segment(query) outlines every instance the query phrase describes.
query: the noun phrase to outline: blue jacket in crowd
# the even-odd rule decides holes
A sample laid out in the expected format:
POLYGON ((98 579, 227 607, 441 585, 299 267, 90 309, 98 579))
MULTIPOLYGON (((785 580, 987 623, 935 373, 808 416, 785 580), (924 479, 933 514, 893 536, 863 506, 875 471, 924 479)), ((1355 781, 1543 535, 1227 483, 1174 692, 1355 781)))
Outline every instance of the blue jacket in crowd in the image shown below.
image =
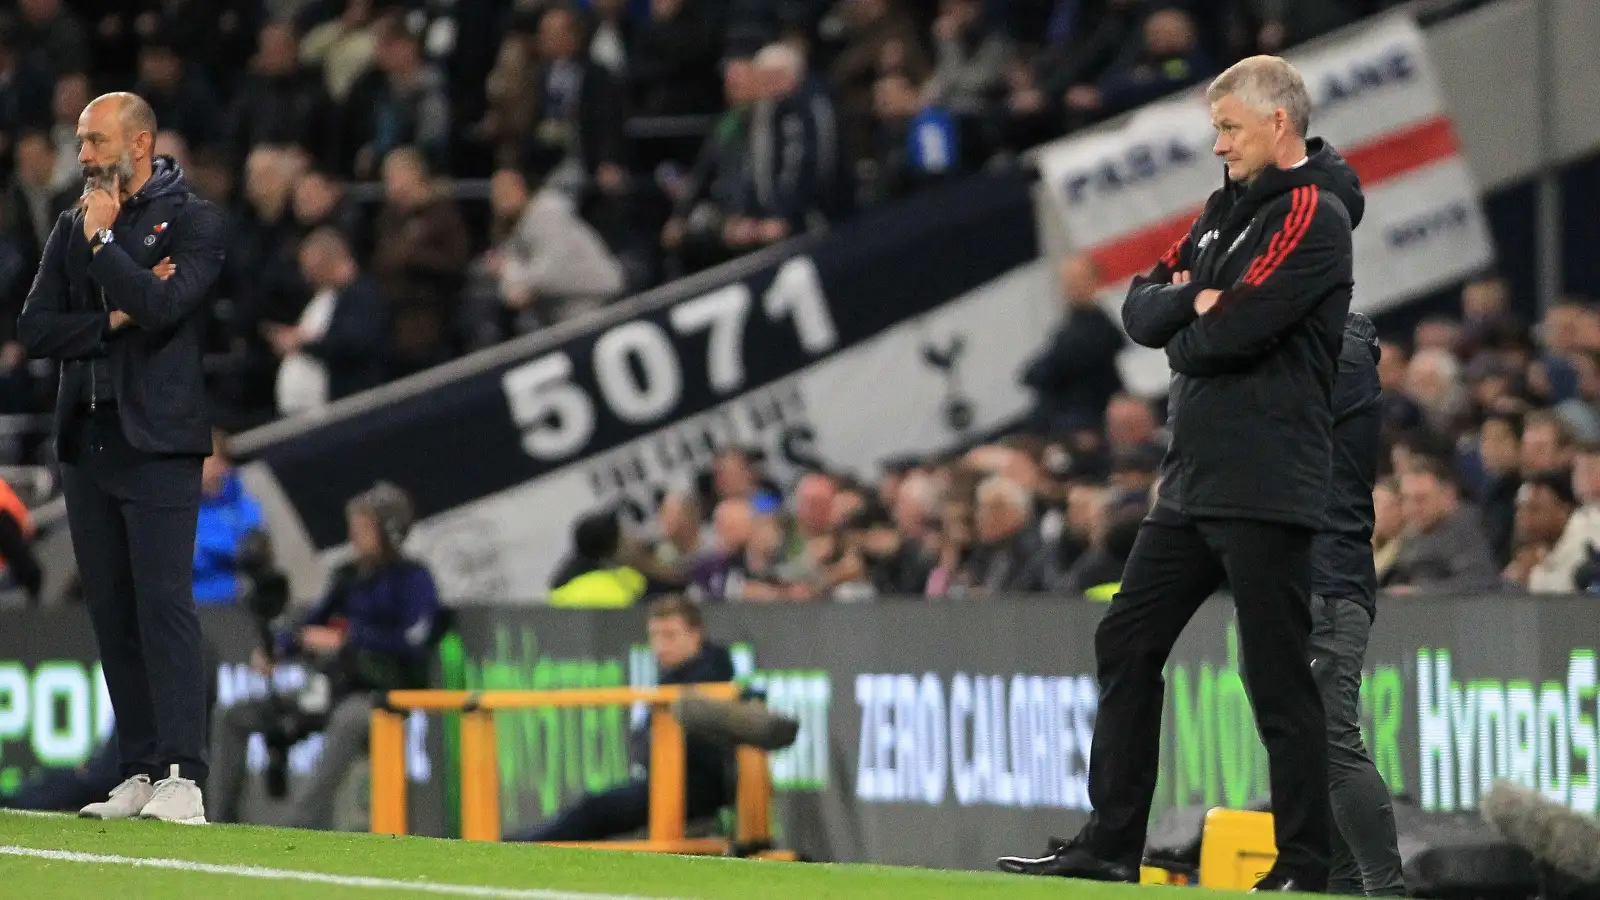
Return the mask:
POLYGON ((216 497, 202 496, 199 512, 193 566, 193 592, 196 603, 231 603, 236 599, 237 585, 235 562, 240 542, 250 530, 263 527, 263 515, 259 503, 247 493, 237 473, 226 475, 220 493, 216 497))

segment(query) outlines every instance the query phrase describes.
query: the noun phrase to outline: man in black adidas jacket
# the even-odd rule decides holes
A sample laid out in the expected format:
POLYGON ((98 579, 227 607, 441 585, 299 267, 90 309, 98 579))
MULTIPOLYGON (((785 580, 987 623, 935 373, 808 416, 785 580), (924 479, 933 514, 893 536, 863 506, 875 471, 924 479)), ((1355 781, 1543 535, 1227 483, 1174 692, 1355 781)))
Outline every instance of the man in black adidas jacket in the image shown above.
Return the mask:
POLYGON ((1166 352, 1173 374, 1168 405, 1172 441, 1162 468, 1157 504, 1142 526, 1120 588, 1096 633, 1100 701, 1090 760, 1089 791, 1094 813, 1077 840, 1055 844, 1043 858, 1004 857, 998 864, 1009 872, 1136 881, 1157 772, 1163 693, 1162 669, 1182 629, 1207 597, 1226 581, 1235 599, 1247 681, 1268 755, 1278 858, 1258 886, 1264 890, 1322 891, 1328 879, 1329 807, 1324 712, 1309 664, 1312 536, 1323 524, 1332 436, 1332 390, 1352 285, 1352 233, 1365 205, 1354 171, 1321 139, 1306 140, 1311 101, 1300 75, 1282 58, 1253 56, 1226 70, 1207 91, 1218 136, 1213 150, 1226 161, 1226 180, 1188 232, 1129 292, 1122 315, 1130 339, 1166 352))
POLYGON ((157 123, 148 103, 133 94, 100 96, 81 113, 77 133, 87 188, 77 207, 58 217, 18 322, 17 335, 31 357, 57 359, 61 367, 55 434, 73 547, 115 714, 123 781, 106 801, 84 807, 82 816, 106 819, 138 816, 186 822, 205 821, 200 785, 206 781, 206 679, 191 579, 203 460, 213 449, 201 366, 202 309, 224 260, 225 222, 220 210, 191 194, 174 159, 152 155, 157 123))

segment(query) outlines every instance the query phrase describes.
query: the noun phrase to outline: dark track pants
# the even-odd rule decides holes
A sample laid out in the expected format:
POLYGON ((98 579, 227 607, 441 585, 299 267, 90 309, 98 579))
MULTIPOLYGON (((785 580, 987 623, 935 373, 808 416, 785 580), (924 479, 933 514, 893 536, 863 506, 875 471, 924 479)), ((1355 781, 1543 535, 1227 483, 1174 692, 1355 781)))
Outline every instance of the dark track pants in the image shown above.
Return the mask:
POLYGON ((192 595, 192 567, 201 482, 201 457, 151 455, 129 445, 114 414, 103 410, 83 423, 80 433, 61 437, 77 448, 72 462, 62 464, 63 485, 73 546, 113 708, 123 777, 144 773, 156 780, 167 776, 170 764, 178 764, 182 776, 202 785, 206 783, 207 693, 199 624, 192 595))
POLYGON ((1364 658, 1372 621, 1365 608, 1350 598, 1313 597, 1314 624, 1311 638, 1312 670, 1325 707, 1332 816, 1330 893, 1375 896, 1406 896, 1391 796, 1363 742, 1359 722, 1359 696, 1364 658))
POLYGON ((1083 835, 1095 856, 1135 866, 1141 859, 1157 773, 1164 688, 1162 670, 1179 635, 1206 598, 1227 578, 1236 605, 1245 680, 1253 699, 1258 728, 1268 751, 1278 859, 1275 869, 1299 880, 1303 890, 1320 891, 1326 884, 1329 849, 1329 812, 1325 726, 1321 700, 1309 665, 1311 532, 1307 529, 1247 520, 1182 520, 1172 516, 1165 525, 1147 521, 1140 529, 1120 587, 1095 634, 1100 700, 1090 759, 1089 790, 1094 811, 1083 835))
MULTIPOLYGON (((649 823, 649 789, 646 780, 628 782, 602 793, 587 795, 545 823, 506 839, 522 842, 579 841, 598 841, 625 835, 643 828, 649 823)), ((724 802, 721 790, 691 778, 686 786, 686 818, 691 821, 715 815, 724 802)))

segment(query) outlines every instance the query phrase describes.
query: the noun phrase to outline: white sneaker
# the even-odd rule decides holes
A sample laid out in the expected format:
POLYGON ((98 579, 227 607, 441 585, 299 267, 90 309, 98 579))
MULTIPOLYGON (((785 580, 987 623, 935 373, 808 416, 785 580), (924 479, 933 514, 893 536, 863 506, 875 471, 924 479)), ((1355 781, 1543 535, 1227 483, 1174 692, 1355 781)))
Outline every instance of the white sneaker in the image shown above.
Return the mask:
POLYGON ((154 790, 149 777, 143 773, 129 778, 111 790, 108 800, 89 804, 80 810, 79 816, 83 818, 106 820, 135 818, 151 798, 154 790))
POLYGON ((142 819, 152 819, 184 824, 199 825, 208 824, 205 817, 202 791, 194 781, 180 777, 178 765, 170 766, 170 776, 155 783, 153 793, 138 815, 142 819))

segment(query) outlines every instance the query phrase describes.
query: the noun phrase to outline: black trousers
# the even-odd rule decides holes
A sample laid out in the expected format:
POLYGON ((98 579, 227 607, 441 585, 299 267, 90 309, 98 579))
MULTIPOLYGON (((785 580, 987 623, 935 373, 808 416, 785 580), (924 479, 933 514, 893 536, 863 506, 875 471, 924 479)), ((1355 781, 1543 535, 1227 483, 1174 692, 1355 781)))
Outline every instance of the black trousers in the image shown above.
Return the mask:
MULTIPOLYGON (((607 791, 586 796, 543 824, 508 838, 509 841, 536 842, 571 841, 599 841, 624 835, 646 827, 649 819, 649 789, 647 781, 636 779, 607 791)), ((702 819, 714 815, 724 804, 723 790, 698 779, 690 778, 686 784, 686 817, 690 820, 702 819)))
POLYGON ((1236 601, 1245 682, 1251 694, 1258 728, 1268 751, 1278 859, 1276 870, 1299 879, 1304 890, 1321 891, 1327 879, 1329 847, 1328 781, 1322 705, 1309 663, 1311 531, 1290 526, 1246 520, 1182 520, 1174 517, 1169 525, 1147 521, 1140 529, 1120 587, 1095 634, 1100 700, 1090 759, 1089 792, 1094 811, 1083 836, 1096 856, 1134 866, 1142 855, 1158 768, 1164 685, 1162 672, 1175 642, 1195 612, 1226 577, 1236 601))
POLYGON ((1312 670, 1325 707, 1332 816, 1330 893, 1354 895, 1402 897, 1405 890, 1391 795, 1365 747, 1359 725, 1359 696, 1364 658, 1372 621, 1365 607, 1346 597, 1313 597, 1314 622, 1311 637, 1312 670))
POLYGON ((157 780, 168 776, 170 765, 177 764, 183 777, 206 784, 207 696, 200 630, 192 593, 192 568, 201 485, 201 457, 151 455, 129 445, 112 408, 102 407, 61 438, 75 449, 62 466, 63 486, 73 546, 115 716, 123 777, 144 773, 157 780))

